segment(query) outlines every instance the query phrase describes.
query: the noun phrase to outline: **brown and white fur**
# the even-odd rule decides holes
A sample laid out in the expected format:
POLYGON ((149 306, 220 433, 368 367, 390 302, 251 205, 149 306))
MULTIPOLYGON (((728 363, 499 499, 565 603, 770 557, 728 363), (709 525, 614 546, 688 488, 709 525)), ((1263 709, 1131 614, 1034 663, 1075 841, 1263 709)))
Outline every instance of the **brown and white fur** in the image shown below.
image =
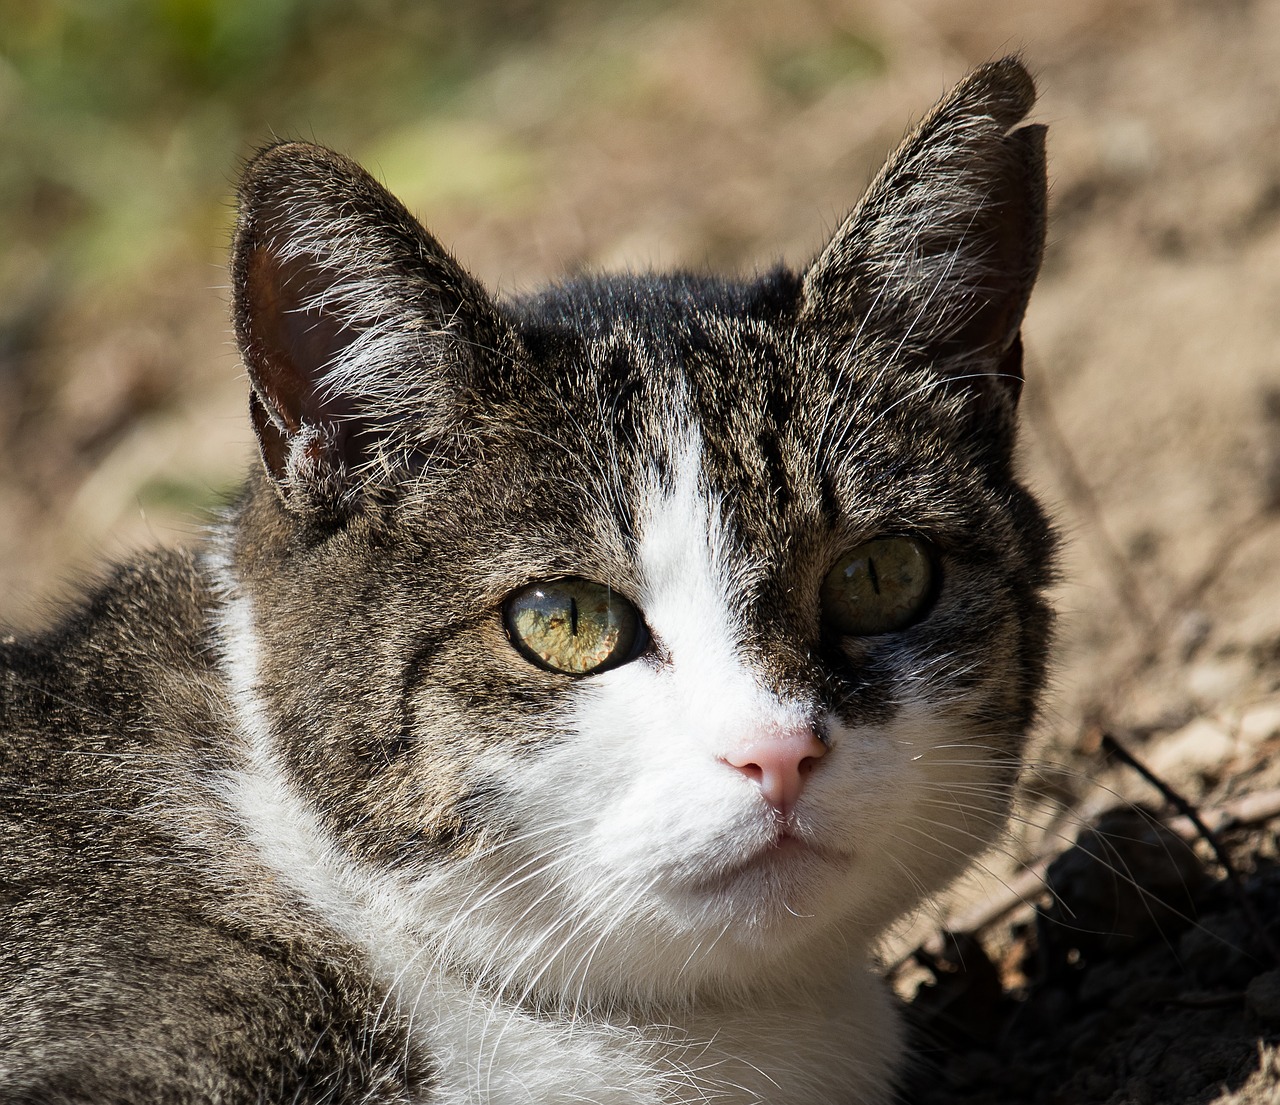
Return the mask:
POLYGON ((263 151, 245 171, 233 262, 234 308, 262 461, 213 539, 196 553, 154 553, 119 567, 44 634, 0 644, 0 1098, 7 1102, 412 1103, 430 1105, 887 1102, 903 1052, 899 1019, 868 958, 885 926, 957 874, 998 834, 1044 676, 1052 538, 1044 517, 1012 471, 1023 312, 1040 262, 1045 196, 1042 127, 1020 125, 1035 98, 1030 77, 1012 58, 973 72, 915 129, 811 266, 740 281, 682 274, 587 278, 499 304, 363 170, 320 147, 286 143, 263 151), (594 580, 625 596, 644 620, 645 647, 628 661, 582 677, 539 668, 512 646, 503 605, 531 580, 594 580), (939 582, 922 619, 894 633, 833 637, 818 601, 824 578, 847 550, 883 534, 906 535, 933 550, 939 582))

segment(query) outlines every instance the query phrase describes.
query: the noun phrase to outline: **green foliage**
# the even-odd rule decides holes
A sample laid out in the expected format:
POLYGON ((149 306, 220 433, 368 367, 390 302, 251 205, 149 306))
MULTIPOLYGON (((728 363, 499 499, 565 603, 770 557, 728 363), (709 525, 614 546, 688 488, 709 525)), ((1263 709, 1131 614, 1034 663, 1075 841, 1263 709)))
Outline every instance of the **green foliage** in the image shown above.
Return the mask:
MULTIPOLYGON (((618 28, 687 9, 658 0, 0 0, 0 264, 0 333, 15 304, 26 302, 39 282, 64 297, 97 292, 145 276, 178 250, 220 264, 232 216, 227 202, 237 163, 270 137, 320 139, 369 163, 416 207, 476 201, 491 210, 523 203, 538 175, 528 143, 536 141, 537 120, 589 103, 638 101, 636 36, 618 28)), ((818 97, 837 83, 879 73, 885 59, 869 40, 837 30, 799 48, 764 50, 759 79, 800 103, 818 97)))
MULTIPOLYGON (((0 0, 0 123, 7 154, 0 162, 0 236, 11 255, 27 248, 51 259, 59 282, 85 280, 98 284, 141 271, 180 240, 210 255, 225 242, 229 181, 237 161, 269 137, 317 137, 356 153, 383 135, 454 113, 471 85, 502 47, 543 34, 564 5, 435 0, 0 0)), ((516 152, 495 149, 491 135, 478 145, 484 163, 472 173, 497 186, 525 178, 516 152)), ((18 278, 29 279, 29 265, 0 264, 0 296, 18 278)))

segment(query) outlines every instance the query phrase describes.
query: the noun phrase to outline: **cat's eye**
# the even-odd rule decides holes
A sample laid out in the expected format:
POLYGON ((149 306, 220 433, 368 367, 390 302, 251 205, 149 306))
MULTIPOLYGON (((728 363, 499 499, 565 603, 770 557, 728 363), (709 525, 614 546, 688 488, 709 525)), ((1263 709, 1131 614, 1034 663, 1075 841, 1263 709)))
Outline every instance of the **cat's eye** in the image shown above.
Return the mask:
POLYGON ((929 550, 922 541, 909 537, 885 536, 862 543, 844 556, 826 576, 820 592, 824 622, 839 634, 849 636, 868 636, 899 631, 919 620, 929 609, 935 593, 935 565, 929 550))
POLYGON ((532 584, 512 594, 505 606, 506 629, 513 644, 526 659, 544 669, 567 674, 584 675, 622 664, 636 656, 646 640, 646 629, 635 606, 613 589, 589 580, 567 578, 532 584))

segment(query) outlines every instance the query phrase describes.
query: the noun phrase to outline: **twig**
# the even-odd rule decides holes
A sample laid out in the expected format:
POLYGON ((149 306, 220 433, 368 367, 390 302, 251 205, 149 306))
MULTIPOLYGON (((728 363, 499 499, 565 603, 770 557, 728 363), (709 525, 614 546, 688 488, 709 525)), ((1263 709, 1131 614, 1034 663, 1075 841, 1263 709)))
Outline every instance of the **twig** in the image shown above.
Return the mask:
POLYGON ((1166 801, 1175 808, 1194 825, 1200 836, 1208 842, 1216 857, 1230 878, 1238 881, 1238 875, 1229 857, 1218 841, 1215 835, 1204 822, 1196 809, 1174 789, 1140 761, 1109 732, 1102 732, 1099 745, 1103 751, 1115 757, 1134 770, 1159 791, 1166 801))
POLYGON ((1057 855, 1041 857, 1005 882, 987 898, 962 912, 952 914, 947 920, 945 927, 947 931, 962 933, 976 933, 1000 920, 1044 890, 1048 866, 1057 855))
MULTIPOLYGON (((1280 790, 1265 790, 1246 795, 1222 806, 1201 811, 1201 820, 1217 834, 1238 826, 1256 824, 1268 821, 1280 815, 1280 790)), ((1199 832, 1190 818, 1179 817, 1168 821, 1168 827, 1183 839, 1193 840, 1199 832)))

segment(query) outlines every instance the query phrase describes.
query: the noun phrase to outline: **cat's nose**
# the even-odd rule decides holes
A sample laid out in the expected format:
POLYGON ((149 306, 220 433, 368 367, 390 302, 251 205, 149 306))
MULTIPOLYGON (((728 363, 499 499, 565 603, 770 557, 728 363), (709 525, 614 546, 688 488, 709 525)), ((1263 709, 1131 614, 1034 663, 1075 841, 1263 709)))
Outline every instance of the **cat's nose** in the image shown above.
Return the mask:
POLYGON ((736 769, 757 784, 763 796, 776 811, 785 816, 790 813, 803 790, 809 776, 828 749, 810 725, 799 725, 771 731, 752 738, 722 758, 723 762, 736 769))

